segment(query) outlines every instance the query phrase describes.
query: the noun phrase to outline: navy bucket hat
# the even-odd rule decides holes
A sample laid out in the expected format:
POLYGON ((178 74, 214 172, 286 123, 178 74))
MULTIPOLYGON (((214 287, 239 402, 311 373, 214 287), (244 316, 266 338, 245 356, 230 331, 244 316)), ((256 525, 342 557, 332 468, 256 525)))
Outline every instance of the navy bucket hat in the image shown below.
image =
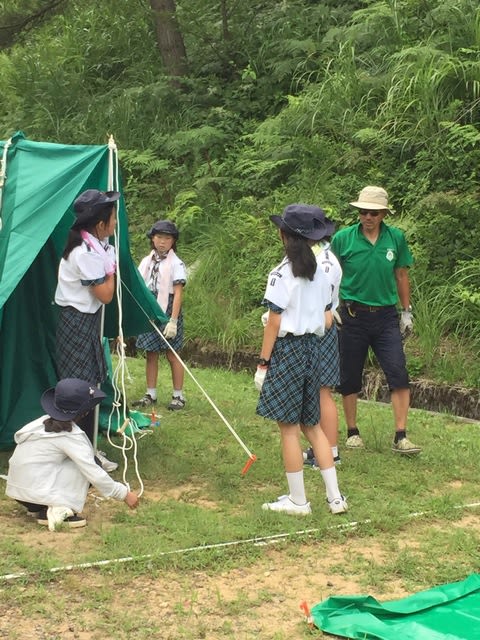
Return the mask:
POLYGON ((57 420, 66 422, 74 419, 79 416, 89 412, 106 397, 106 394, 90 383, 81 379, 75 378, 66 378, 59 381, 56 386, 45 391, 41 397, 40 402, 43 409, 49 416, 57 420))
POLYGON ((332 235, 335 228, 332 222, 325 217, 325 212, 315 205, 299 204, 289 204, 283 211, 282 216, 276 215, 271 215, 270 220, 278 227, 285 232, 303 237, 307 239, 318 241, 325 237, 332 235))

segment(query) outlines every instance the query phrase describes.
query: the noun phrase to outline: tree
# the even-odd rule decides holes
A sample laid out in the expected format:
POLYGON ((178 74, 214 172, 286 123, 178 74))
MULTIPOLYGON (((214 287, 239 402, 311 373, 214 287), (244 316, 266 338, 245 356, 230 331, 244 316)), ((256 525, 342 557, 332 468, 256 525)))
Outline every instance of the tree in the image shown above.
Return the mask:
POLYGON ((154 15, 157 43, 163 63, 168 75, 175 77, 185 76, 188 70, 187 57, 183 37, 176 18, 176 8, 174 0, 150 0, 150 5, 154 15))
POLYGON ((7 7, 0 3, 0 49, 8 48, 13 45, 19 35, 26 31, 36 27, 51 16, 62 12, 67 0, 51 0, 39 3, 35 0, 33 2, 21 3, 9 2, 7 7))

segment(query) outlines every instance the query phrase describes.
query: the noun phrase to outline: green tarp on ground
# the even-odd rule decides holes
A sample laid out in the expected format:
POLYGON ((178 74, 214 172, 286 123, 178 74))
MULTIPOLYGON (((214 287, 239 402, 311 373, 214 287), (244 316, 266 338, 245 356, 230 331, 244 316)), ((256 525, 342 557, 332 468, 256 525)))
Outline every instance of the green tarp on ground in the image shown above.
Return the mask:
POLYGON ((463 581, 443 585, 397 600, 380 603, 371 596, 331 597, 313 607, 311 613, 315 625, 324 632, 347 638, 362 640, 480 640, 480 574, 472 574, 463 581))
MULTIPOLYGON (((109 145, 67 145, 29 141, 18 131, 9 142, 0 142, 0 156, 6 177, 1 194, 0 228, 0 450, 13 447, 13 434, 26 423, 42 413, 39 401, 42 392, 57 381, 55 366, 55 333, 57 310, 53 302, 59 261, 71 225, 74 219, 72 204, 77 195, 87 188, 107 189, 109 172, 109 145)), ((122 324, 124 337, 132 336, 151 328, 148 319, 165 319, 158 305, 146 288, 130 255, 125 204, 122 194, 118 214, 119 244, 117 248, 122 282, 122 324)), ((113 302, 106 306, 104 335, 113 338, 118 335, 118 306, 113 302)), ((117 190, 123 192, 119 176, 117 190)))

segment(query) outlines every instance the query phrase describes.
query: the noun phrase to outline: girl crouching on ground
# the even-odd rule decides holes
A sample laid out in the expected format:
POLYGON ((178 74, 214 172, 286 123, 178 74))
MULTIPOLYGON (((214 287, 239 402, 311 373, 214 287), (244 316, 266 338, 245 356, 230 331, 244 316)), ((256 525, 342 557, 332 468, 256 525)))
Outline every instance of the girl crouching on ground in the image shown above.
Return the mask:
POLYGON ((88 414, 106 395, 86 380, 67 378, 59 381, 55 387, 48 390, 41 396, 41 404, 46 414, 21 428, 15 435, 16 448, 9 461, 6 494, 26 507, 29 514, 35 518, 39 524, 48 526, 53 531, 56 525, 63 522, 73 528, 86 526, 86 519, 79 514, 83 509, 91 483, 103 496, 125 501, 130 508, 136 508, 139 497, 124 484, 113 480, 95 460, 93 446, 85 432, 78 425, 78 419, 88 414))

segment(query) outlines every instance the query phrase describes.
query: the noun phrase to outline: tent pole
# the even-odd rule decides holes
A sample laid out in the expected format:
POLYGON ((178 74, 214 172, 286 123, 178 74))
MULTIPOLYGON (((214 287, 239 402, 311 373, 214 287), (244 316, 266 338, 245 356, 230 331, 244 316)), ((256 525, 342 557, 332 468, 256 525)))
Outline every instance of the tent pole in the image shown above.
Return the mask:
MULTIPOLYGON (((94 418, 93 441, 93 446, 95 454, 97 453, 97 442, 99 430, 99 424, 100 404, 96 404, 94 411, 94 418)), ((105 308, 104 304, 101 311, 100 334, 100 340, 103 349, 103 340, 104 324, 105 308)), ((100 389, 102 383, 98 383, 98 388, 100 389)))
MULTIPOLYGON (((117 149, 113 136, 110 134, 108 144, 109 156, 108 169, 107 190, 114 190, 114 180, 115 180, 113 164, 113 157, 117 149)), ((98 403, 95 407, 94 419, 93 442, 94 452, 97 453, 97 442, 99 430, 99 424, 100 406, 98 403)), ((102 305, 100 328, 100 340, 103 349, 103 339, 105 315, 105 305, 102 305)), ((97 388, 101 388, 101 383, 99 383, 97 388)))

